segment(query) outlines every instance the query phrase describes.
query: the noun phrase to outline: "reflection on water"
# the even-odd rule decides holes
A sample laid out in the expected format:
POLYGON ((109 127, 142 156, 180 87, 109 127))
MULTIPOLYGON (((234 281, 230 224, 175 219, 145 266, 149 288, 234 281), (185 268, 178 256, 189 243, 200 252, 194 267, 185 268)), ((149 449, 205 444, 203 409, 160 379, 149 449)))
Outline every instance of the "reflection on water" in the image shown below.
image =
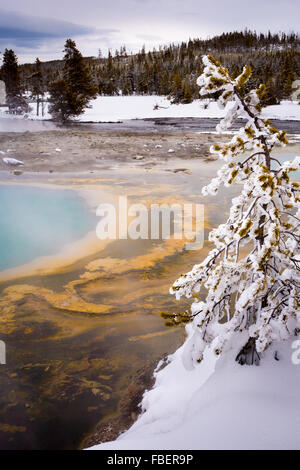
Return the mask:
MULTIPOLYGON (((0 339, 5 341, 7 346, 7 366, 0 366, 0 446, 4 449, 76 449, 99 421, 116 413, 120 398, 128 386, 130 376, 148 360, 156 360, 176 349, 183 340, 183 329, 166 329, 160 316, 161 311, 173 312, 186 309, 189 301, 177 303, 169 293, 170 284, 180 273, 188 270, 206 255, 208 246, 199 252, 185 252, 183 241, 173 240, 154 243, 150 242, 138 243, 129 240, 113 242, 87 256, 79 256, 68 269, 41 276, 35 273, 25 278, 0 283, 0 339)), ((141 170, 140 177, 145 184, 141 185, 139 178, 116 175, 116 179, 99 183, 102 189, 118 191, 118 195, 127 195, 132 199, 156 202, 169 200, 201 202, 201 187, 215 170, 216 164, 199 162, 189 176, 156 171, 155 178, 141 170)), ((232 197, 239 189, 225 190, 216 198, 208 198, 206 205, 206 235, 209 228, 224 220, 232 197)), ((74 181, 74 186, 78 187, 79 181, 74 181)))

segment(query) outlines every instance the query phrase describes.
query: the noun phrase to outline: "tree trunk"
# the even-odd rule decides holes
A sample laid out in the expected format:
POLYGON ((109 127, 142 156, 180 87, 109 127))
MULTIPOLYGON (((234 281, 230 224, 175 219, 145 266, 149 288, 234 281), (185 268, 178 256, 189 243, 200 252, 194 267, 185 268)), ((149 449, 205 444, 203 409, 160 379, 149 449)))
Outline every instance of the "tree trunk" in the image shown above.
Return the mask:
POLYGON ((255 342, 255 338, 249 338, 249 339, 247 343, 242 349, 239 353, 236 358, 236 361, 241 365, 252 365, 254 364, 258 366, 260 362, 260 357, 256 349, 255 342))

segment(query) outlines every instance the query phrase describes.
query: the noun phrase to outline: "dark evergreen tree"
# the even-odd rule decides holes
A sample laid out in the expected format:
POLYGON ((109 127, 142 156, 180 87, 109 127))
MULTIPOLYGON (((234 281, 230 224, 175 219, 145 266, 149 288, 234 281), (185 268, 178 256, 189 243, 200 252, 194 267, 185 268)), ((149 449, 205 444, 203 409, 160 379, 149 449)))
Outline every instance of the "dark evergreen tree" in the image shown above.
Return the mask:
POLYGON ((54 119, 64 123, 72 118, 80 115, 89 104, 90 100, 95 98, 97 94, 97 88, 93 83, 92 76, 89 67, 85 62, 82 55, 77 48, 75 42, 68 38, 65 45, 64 67, 63 69, 62 78, 52 83, 49 88, 50 94, 50 106, 49 110, 54 119))
POLYGON ((172 103, 177 104, 181 102, 183 100, 184 96, 184 92, 182 83, 182 79, 178 73, 174 73, 172 81, 170 97, 172 103))
POLYGON ((35 69, 33 73, 30 78, 31 92, 31 96, 35 101, 36 99, 37 107, 37 116, 39 116, 40 106, 41 103, 42 105, 42 115, 44 115, 43 97, 44 97, 45 90, 43 78, 43 73, 41 63, 39 59, 37 57, 35 64, 35 69))
POLYGON ((20 114, 25 113, 29 111, 29 107, 25 99, 23 98, 21 90, 20 76, 17 56, 15 54, 13 50, 6 49, 3 58, 3 64, 1 68, 1 77, 5 83, 6 91, 6 102, 9 107, 10 113, 15 114, 20 114))
POLYGON ((287 54, 286 55, 280 69, 281 87, 282 85, 283 98, 287 98, 286 99, 290 98, 292 91, 292 85, 295 78, 295 74, 294 72, 295 68, 294 59, 294 54, 291 52, 287 54))
POLYGON ((193 94, 190 85, 186 82, 184 82, 183 87, 183 97, 181 101, 185 104, 191 103, 193 100, 193 94))
POLYGON ((275 81, 272 75, 267 79, 266 84, 266 90, 264 96, 262 97, 261 104, 264 106, 274 105, 279 104, 279 100, 277 94, 277 90, 275 81))
POLYGON ((10 95, 15 95, 20 93, 20 77, 18 65, 18 60, 13 50, 6 49, 3 58, 3 64, 1 70, 1 76, 5 83, 7 96, 10 95))
MULTIPOLYGON (((250 89, 255 88, 261 83, 266 83, 267 90, 262 103, 264 105, 274 103, 290 96, 293 81, 300 76, 300 36, 293 33, 289 34, 260 34, 246 30, 227 33, 206 40, 196 39, 179 44, 171 44, 167 46, 160 46, 158 50, 146 52, 144 47, 138 54, 129 54, 123 45, 119 50, 114 58, 110 52, 106 58, 101 55, 96 58, 90 57, 83 59, 85 64, 90 67, 94 82, 99 86, 99 93, 103 95, 128 94, 155 94, 169 96, 176 102, 186 102, 190 100, 190 92, 185 85, 190 88, 193 99, 199 98, 199 92, 196 83, 197 76, 202 73, 201 55, 211 53, 228 68, 232 71, 232 76, 237 77, 242 71, 242 64, 247 61, 252 67, 254 72, 249 82, 245 84, 243 92, 247 94, 250 89), (175 73, 185 81, 179 86, 178 76, 174 81, 175 73)), ((45 84, 62 79, 64 66, 62 61, 53 61, 42 64, 45 84)), ((34 71, 34 66, 26 63, 21 69, 21 79, 22 87, 28 89, 28 78, 34 71)))
POLYGON ((111 51, 109 51, 107 60, 105 66, 100 75, 98 86, 99 90, 98 90, 101 95, 115 95, 119 94, 119 88, 117 82, 117 76, 118 68, 114 66, 113 59, 111 51))

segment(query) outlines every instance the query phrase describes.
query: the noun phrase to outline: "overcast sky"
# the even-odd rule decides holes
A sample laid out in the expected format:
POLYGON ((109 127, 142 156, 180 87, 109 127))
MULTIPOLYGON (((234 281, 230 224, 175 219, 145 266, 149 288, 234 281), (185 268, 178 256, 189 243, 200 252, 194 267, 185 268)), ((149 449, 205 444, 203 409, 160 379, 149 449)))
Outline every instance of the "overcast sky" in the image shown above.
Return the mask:
POLYGON ((264 32, 269 29, 274 32, 285 31, 299 31, 300 4, 299 0, 248 0, 247 3, 241 0, 40 0, 0 0, 0 51, 3 52, 6 47, 15 49, 21 63, 34 60, 37 56, 43 60, 61 58, 63 46, 66 38, 73 38, 84 55, 97 55, 99 47, 106 56, 108 48, 114 50, 124 43, 129 50, 137 51, 144 43, 147 49, 163 44, 199 37, 203 38, 224 32, 248 28, 264 32))

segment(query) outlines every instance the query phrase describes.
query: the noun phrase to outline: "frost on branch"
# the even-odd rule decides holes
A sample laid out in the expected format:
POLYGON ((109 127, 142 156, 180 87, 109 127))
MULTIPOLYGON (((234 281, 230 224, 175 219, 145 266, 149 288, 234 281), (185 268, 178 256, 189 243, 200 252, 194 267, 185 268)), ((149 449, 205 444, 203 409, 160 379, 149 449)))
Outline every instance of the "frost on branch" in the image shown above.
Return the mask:
MULTIPOLYGON (((229 71, 211 56, 203 56, 204 71, 197 81, 201 95, 219 92, 219 105, 223 107, 230 101, 231 107, 226 116, 217 127, 218 132, 226 131, 238 117, 246 120, 246 125, 237 132, 229 143, 212 146, 211 152, 225 162, 217 175, 203 190, 204 195, 210 194, 215 195, 222 184, 229 186, 234 183, 241 186, 241 195, 233 199, 228 220, 210 233, 209 239, 215 246, 204 261, 176 281, 171 290, 178 300, 182 296, 196 298, 189 313, 182 316, 184 322, 191 321, 188 329, 193 331, 187 344, 189 360, 193 365, 202 360, 205 347, 210 344, 217 355, 221 354, 236 332, 243 332, 247 339, 237 358, 241 364, 257 363, 262 352, 274 341, 286 339, 295 332, 300 319, 300 255, 299 251, 300 229, 300 184, 290 179, 290 173, 300 168, 300 157, 282 164, 271 155, 275 146, 284 146, 288 144, 284 131, 279 131, 260 117, 261 110, 260 101, 265 90, 264 85, 244 95, 242 89, 252 73, 250 67, 244 67, 242 74, 235 79, 230 78, 229 71), (206 290, 205 301, 200 293, 201 288, 206 290)), ((180 323, 180 317, 172 317, 170 324, 180 323)))

